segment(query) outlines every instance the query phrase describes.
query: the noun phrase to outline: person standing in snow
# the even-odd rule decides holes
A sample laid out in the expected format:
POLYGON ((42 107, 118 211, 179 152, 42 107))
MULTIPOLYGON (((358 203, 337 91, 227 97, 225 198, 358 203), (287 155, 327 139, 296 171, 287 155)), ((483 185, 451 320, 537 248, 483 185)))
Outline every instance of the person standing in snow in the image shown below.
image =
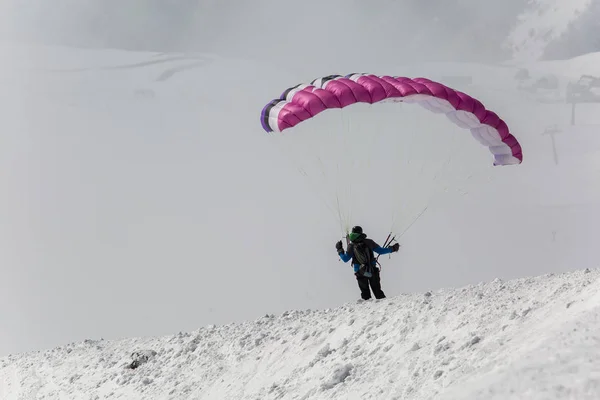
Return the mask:
POLYGON ((345 262, 352 260, 354 271, 361 293, 361 299, 366 300, 371 299, 371 289, 376 299, 381 299, 386 297, 381 288, 380 277, 380 273, 374 253, 383 254, 388 254, 399 250, 400 245, 397 243, 389 247, 383 248, 365 234, 361 226, 355 226, 348 236, 349 242, 347 251, 344 251, 343 244, 341 240, 336 243, 336 249, 341 260, 345 262))

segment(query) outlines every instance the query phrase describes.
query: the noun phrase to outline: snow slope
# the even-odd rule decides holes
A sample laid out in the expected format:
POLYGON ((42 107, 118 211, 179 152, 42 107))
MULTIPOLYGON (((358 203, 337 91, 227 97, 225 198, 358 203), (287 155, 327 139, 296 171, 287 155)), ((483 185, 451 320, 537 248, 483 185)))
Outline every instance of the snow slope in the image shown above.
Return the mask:
POLYGON ((526 66, 541 70, 561 76, 566 77, 572 80, 576 81, 583 75, 600 76, 600 52, 593 52, 567 60, 551 61, 540 61, 529 64, 525 64, 526 66))
POLYGON ((597 399, 600 395, 600 270, 580 270, 572 272, 519 279, 505 282, 500 280, 463 287, 394 297, 383 300, 345 304, 338 308, 315 311, 290 311, 277 316, 268 315, 254 321, 217 327, 211 326, 187 333, 154 338, 138 338, 114 341, 88 340, 47 351, 0 358, 0 398, 4 400, 30 399, 239 399, 525 399, 597 399), (148 362, 135 369, 126 368, 135 350, 152 354, 148 362))

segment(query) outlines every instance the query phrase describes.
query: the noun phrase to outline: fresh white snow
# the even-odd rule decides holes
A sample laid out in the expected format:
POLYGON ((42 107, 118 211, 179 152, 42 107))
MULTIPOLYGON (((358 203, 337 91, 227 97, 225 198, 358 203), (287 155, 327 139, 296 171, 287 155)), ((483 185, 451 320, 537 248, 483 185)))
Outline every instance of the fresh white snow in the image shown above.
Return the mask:
POLYGON ((504 399, 598 399, 600 389, 600 270, 586 270, 506 281, 496 280, 454 289, 443 289, 366 302, 348 303, 334 309, 293 311, 270 315, 245 323, 206 327, 193 331, 164 337, 117 340, 88 340, 45 351, 0 358, 0 398, 8 400, 27 399, 239 399, 504 399), (150 359, 135 369, 128 368, 134 352, 144 352, 150 359))

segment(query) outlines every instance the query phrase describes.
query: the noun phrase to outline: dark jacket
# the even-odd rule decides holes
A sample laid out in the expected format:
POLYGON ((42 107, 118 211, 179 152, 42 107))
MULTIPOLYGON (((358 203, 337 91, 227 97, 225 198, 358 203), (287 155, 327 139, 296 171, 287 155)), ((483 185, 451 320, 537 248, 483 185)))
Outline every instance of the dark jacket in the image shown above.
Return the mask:
MULTIPOLYGON (((384 248, 371 239, 366 237, 367 236, 363 234, 361 238, 357 240, 363 241, 371 251, 380 254, 388 254, 392 252, 392 248, 390 247, 384 248)), ((358 272, 361 265, 357 263, 354 258, 353 243, 351 242, 348 247, 345 253, 339 253, 340 258, 344 262, 352 261, 354 272, 358 272)), ((376 263, 375 258, 372 253, 372 263, 374 267, 376 263)))

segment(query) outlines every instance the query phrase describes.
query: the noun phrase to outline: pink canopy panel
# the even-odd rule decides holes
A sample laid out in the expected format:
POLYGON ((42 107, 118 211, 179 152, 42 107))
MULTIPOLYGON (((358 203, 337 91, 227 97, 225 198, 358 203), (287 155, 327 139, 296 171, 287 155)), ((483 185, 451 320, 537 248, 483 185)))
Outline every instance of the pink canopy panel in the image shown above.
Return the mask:
POLYGON ((268 132, 281 132, 315 116, 326 109, 341 108, 357 103, 403 102, 416 103, 435 113, 443 113, 458 126, 470 130, 474 138, 489 148, 494 157, 494 165, 503 165, 520 164, 523 158, 521 146, 516 139, 509 131, 507 124, 495 113, 486 109, 480 101, 466 94, 429 79, 385 76, 358 73, 345 76, 332 75, 316 79, 309 84, 301 84, 286 90, 280 97, 269 102, 261 112, 262 127, 268 132))

